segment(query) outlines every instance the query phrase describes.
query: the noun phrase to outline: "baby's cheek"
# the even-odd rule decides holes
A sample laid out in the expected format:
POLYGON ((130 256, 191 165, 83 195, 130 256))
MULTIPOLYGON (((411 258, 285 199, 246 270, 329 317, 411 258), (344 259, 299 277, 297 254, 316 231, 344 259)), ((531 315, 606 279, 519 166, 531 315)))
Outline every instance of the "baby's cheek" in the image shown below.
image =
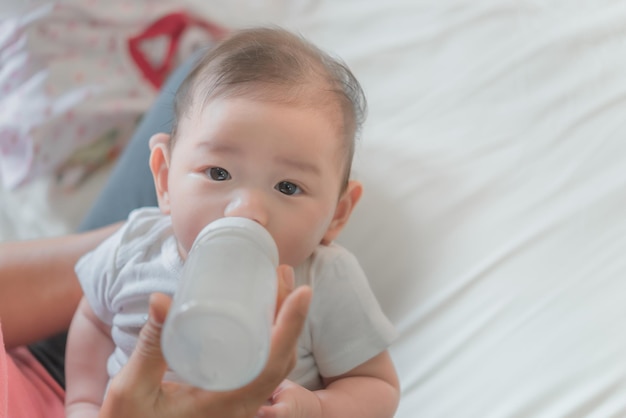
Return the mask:
POLYGON ((182 258, 186 259, 193 245, 193 243, 199 232, 194 228, 189 228, 187 225, 187 228, 180 228, 180 230, 175 230, 175 233, 177 240, 179 252, 182 258))
POLYGON ((282 245, 278 247, 279 253, 280 263, 289 265, 295 267, 300 264, 309 256, 311 252, 304 248, 303 243, 304 243, 304 239, 302 240, 295 240, 286 244, 282 245))

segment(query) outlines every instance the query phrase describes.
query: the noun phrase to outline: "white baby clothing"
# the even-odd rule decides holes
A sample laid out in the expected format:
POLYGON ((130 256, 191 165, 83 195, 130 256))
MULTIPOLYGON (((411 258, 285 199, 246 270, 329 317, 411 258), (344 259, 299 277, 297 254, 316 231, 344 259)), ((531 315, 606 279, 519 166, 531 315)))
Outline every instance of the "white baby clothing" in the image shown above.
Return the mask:
MULTIPOLYGON (((364 273, 353 255, 337 244, 326 246, 320 245, 307 260, 295 268, 296 285, 309 284, 313 290, 313 296, 304 329, 298 341, 298 357, 296 367, 287 378, 311 390, 322 388, 321 376, 331 377, 343 374, 385 350, 395 338, 395 330, 383 313, 370 288, 364 273)), ((127 222, 117 231, 94 250, 81 258, 75 268, 86 298, 95 314, 105 323, 111 326, 111 334, 116 348, 108 360, 107 368, 109 377, 113 377, 127 361, 137 342, 139 332, 147 319, 150 294, 157 292, 174 295, 183 266, 171 225, 170 217, 162 214, 158 208, 142 208, 131 213, 127 222)))

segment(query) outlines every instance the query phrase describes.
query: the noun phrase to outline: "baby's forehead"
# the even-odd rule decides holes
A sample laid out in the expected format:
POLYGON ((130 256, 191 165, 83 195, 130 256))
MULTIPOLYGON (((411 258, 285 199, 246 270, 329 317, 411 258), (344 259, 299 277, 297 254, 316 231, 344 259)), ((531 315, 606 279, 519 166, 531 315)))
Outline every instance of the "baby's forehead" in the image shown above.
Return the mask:
POLYGON ((309 110, 313 113, 319 114, 328 119, 330 123, 344 134, 346 129, 346 120, 350 120, 349 107, 343 104, 341 95, 331 89, 328 84, 317 79, 310 82, 290 85, 278 85, 266 83, 257 83, 246 85, 237 85, 230 88, 213 89, 209 82, 199 82, 191 92, 192 98, 188 102, 189 108, 184 111, 189 114, 201 114, 209 103, 216 100, 241 99, 257 102, 261 105, 265 103, 285 105, 309 110))
POLYGON ((194 100, 200 103, 216 98, 246 98, 254 100, 311 106, 318 104, 329 105, 340 100, 340 93, 333 87, 329 81, 322 76, 310 74, 295 80, 284 80, 280 82, 262 81, 255 81, 232 84, 220 84, 220 80, 211 75, 197 78, 194 83, 194 88, 190 90, 194 100))
MULTIPOLYGON (((208 117, 214 129, 237 129, 236 125, 246 124, 239 115, 257 107, 272 106, 276 105, 280 108, 284 108, 287 112, 291 109, 301 110, 306 121, 328 127, 324 136, 324 141, 329 140, 331 145, 330 152, 334 155, 343 155, 347 147, 343 118, 336 99, 325 97, 312 98, 311 95, 295 96, 270 96, 255 94, 250 90, 249 94, 223 95, 209 97, 196 93, 196 98, 189 103, 189 107, 180 123, 182 129, 180 132, 183 136, 200 126, 205 125, 208 117), (216 110, 221 116, 215 120, 212 115, 216 110)), ((278 115, 274 113, 264 113, 267 117, 263 122, 272 125, 281 122, 276 117, 283 120, 286 114, 279 111, 278 115)), ((310 138, 306 132, 298 133, 292 132, 289 137, 293 141, 297 141, 301 138, 310 138)), ((299 129, 308 129, 303 126, 299 129)))
MULTIPOLYGON (((213 110, 213 105, 222 106, 216 102, 232 100, 237 101, 242 99, 251 102, 253 106, 263 106, 267 104, 277 104, 288 109, 298 108, 305 111, 306 119, 330 127, 330 134, 324 135, 320 140, 326 144, 315 153, 315 157, 322 157, 328 161, 336 162, 339 170, 345 178, 349 174, 352 156, 351 142, 354 134, 346 127, 345 116, 338 99, 328 91, 319 90, 315 92, 286 94, 275 94, 278 92, 265 89, 251 89, 235 94, 225 94, 209 96, 201 93, 196 89, 194 94, 195 98, 188 103, 188 108, 180 124, 188 127, 181 127, 182 140, 198 124, 204 124, 203 118, 211 118, 210 114, 213 110)), ((225 125, 213 125, 218 130, 229 130, 239 123, 240 118, 229 118, 225 125)), ((313 138, 305 133, 291 133, 289 141, 309 141, 313 138)), ((266 121, 271 124, 274 119, 266 121)))

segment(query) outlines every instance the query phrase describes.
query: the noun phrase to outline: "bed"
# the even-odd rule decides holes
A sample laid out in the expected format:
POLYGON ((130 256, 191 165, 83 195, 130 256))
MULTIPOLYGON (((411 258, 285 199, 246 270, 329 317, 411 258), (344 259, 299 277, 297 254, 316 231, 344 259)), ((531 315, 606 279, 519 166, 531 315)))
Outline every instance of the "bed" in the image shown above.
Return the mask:
MULTIPOLYGON (((355 159, 354 176, 364 182, 365 194, 340 242, 358 254, 381 304, 400 334, 390 351, 401 378, 402 398, 396 418, 622 417, 626 415, 626 59, 626 3, 615 0, 390 0, 385 2, 312 0, 262 2, 201 0, 160 2, 230 28, 259 24, 277 24, 299 32, 327 50, 344 58, 360 79, 368 95, 370 112, 355 159)), ((60 185, 56 173, 42 173, 19 185, 0 190, 0 241, 56 235, 74 230, 106 179, 112 162, 103 162, 73 186, 60 185)), ((4 11, 4 16, 16 16, 14 11, 4 11)))

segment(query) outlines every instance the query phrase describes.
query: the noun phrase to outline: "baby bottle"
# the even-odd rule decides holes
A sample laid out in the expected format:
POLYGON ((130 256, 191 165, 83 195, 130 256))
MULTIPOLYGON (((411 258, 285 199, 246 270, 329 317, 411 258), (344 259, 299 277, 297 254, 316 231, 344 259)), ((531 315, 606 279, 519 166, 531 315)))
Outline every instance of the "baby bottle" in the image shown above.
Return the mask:
POLYGON ((277 293, 276 270, 278 263, 278 251, 275 243, 268 231, 255 221, 237 217, 227 217, 216 220, 205 227, 196 238, 185 263, 171 308, 164 325, 161 342, 164 356, 169 366, 179 379, 190 384, 207 390, 222 391, 238 388, 250 382, 261 372, 269 356, 271 327, 273 323, 277 293))

